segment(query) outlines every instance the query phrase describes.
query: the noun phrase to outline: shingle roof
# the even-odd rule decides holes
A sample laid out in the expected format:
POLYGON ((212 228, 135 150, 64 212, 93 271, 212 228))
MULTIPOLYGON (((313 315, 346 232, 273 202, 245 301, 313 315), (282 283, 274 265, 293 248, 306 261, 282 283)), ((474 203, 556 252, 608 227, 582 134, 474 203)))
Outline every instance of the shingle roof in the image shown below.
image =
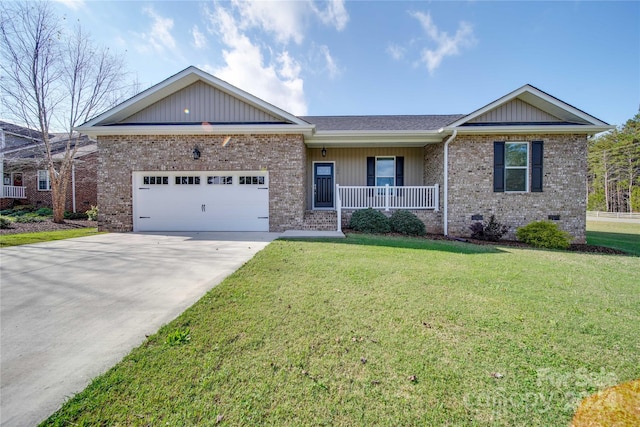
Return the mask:
POLYGON ((318 131, 422 131, 437 130, 465 116, 457 113, 457 115, 391 115, 369 116, 302 116, 300 118, 312 124, 315 124, 318 131))
MULTIPOLYGON (((39 131, 21 126, 6 122, 0 120, 0 128, 8 132, 27 137, 29 138, 40 139, 41 135, 39 131)), ((54 136, 53 134, 49 134, 50 138, 54 136)))
MULTIPOLYGON (((38 141, 23 145, 16 147, 11 147, 7 146, 4 151, 6 159, 16 159, 45 158, 45 149, 43 144, 38 139, 38 141)), ((58 135, 51 135, 52 137, 50 141, 51 147, 51 152, 54 156, 64 152, 66 149, 67 140, 69 139, 68 134, 62 134, 58 135)), ((79 148, 89 146, 95 146, 95 141, 90 139, 87 135, 81 135, 73 139, 71 145, 72 147, 77 144, 79 148)), ((85 150, 81 150, 81 155, 85 155, 89 153, 85 150)), ((76 154, 76 157, 80 157, 80 154, 76 154)))

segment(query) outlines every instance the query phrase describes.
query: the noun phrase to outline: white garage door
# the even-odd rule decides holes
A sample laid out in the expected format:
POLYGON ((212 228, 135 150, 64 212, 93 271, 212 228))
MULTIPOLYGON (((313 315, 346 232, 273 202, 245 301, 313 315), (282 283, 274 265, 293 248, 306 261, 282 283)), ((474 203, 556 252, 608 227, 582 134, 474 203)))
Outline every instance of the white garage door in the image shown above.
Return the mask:
POLYGON ((133 173, 133 199, 134 231, 269 231, 269 208, 268 171, 221 172, 200 171, 196 172, 176 172, 147 171, 133 173))

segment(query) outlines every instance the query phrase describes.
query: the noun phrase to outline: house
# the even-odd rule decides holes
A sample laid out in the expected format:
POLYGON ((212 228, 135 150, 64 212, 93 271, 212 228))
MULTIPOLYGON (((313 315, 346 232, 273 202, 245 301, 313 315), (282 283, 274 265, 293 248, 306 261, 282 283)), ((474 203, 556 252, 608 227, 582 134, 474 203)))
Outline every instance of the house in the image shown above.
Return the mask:
MULTIPOLYGON (((3 176, 0 192, 0 209, 5 209, 20 205, 30 205, 36 207, 52 207, 51 188, 48 169, 45 159, 44 146, 39 132, 22 126, 0 121, 0 136, 2 161, 0 162, 3 176)), ((69 187, 67 193, 66 210, 70 212, 84 212, 97 202, 96 172, 97 168, 97 143, 86 136, 75 135, 72 144, 78 144, 78 149, 73 162, 69 187)), ((49 134, 54 161, 60 161, 64 152, 69 137, 68 134, 49 134)))
POLYGON ((512 239, 516 228, 532 221, 551 219, 573 235, 575 242, 585 242, 587 136, 612 128, 606 123, 528 84, 469 114, 406 116, 321 116, 297 117, 192 66, 77 127, 77 131, 97 139, 99 158, 98 182, 99 228, 110 231, 284 231, 290 229, 334 230, 346 224, 353 210, 371 207, 388 212, 405 208, 417 214, 431 232, 468 236, 470 223, 495 215, 497 220, 508 225, 512 239))

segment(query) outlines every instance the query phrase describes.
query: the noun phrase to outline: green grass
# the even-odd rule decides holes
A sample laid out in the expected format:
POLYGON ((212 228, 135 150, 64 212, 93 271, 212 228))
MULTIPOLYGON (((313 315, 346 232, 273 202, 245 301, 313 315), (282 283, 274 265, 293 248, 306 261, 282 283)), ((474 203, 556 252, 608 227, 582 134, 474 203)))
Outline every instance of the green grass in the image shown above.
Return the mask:
POLYGON ((275 241, 171 323, 159 331, 63 406, 43 425, 215 425, 250 425, 415 426, 431 425, 468 426, 568 425, 578 399, 612 384, 640 377, 640 350, 637 339, 640 329, 640 275, 637 258, 488 246, 418 239, 353 235, 344 240, 275 241))
POLYGON ((43 232, 24 233, 4 235, 0 235, 0 247, 5 247, 29 244, 80 237, 88 236, 98 234, 97 228, 79 228, 73 229, 43 232))
POLYGON ((640 256, 640 223, 607 222, 601 221, 587 221, 587 243, 593 245, 609 247, 627 252, 636 255, 640 256))

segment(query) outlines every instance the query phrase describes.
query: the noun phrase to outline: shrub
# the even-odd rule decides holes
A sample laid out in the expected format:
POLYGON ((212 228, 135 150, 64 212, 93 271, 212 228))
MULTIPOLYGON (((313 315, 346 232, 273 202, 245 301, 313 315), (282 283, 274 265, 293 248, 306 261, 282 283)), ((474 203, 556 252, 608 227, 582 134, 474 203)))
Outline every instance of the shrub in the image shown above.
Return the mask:
POLYGON ((406 210, 398 210, 393 213, 389 220, 391 227, 391 231, 407 235, 420 236, 424 236, 426 233, 426 229, 424 223, 414 214, 406 210))
POLYGON ((39 216, 52 216, 53 212, 52 208, 44 207, 42 208, 40 208, 34 212, 39 216))
POLYGON ((18 214, 18 212, 26 213, 28 212, 32 212, 36 211, 36 208, 34 206, 30 205, 15 205, 13 208, 14 214, 18 214))
POLYGON ((475 239, 490 241, 499 241, 502 237, 502 236, 508 232, 508 227, 502 224, 495 220, 495 215, 491 215, 491 216, 488 222, 475 222, 469 227, 472 233, 471 237, 475 239))
POLYGON ((560 230, 556 223, 549 221, 537 221, 517 229, 516 234, 517 239, 535 247, 554 249, 567 249, 570 245, 571 239, 571 235, 564 231, 560 230))
POLYGON ((34 213, 26 213, 15 217, 15 222, 18 223, 32 223, 43 222, 47 220, 47 218, 39 216, 34 213))
POLYGON ((12 221, 11 219, 5 216, 0 216, 0 229, 6 229, 10 228, 12 221))
POLYGON ((86 213, 78 212, 71 212, 65 211, 64 216, 65 219, 74 220, 85 220, 89 217, 86 213))
POLYGON ((98 214, 98 207, 92 205, 90 209, 85 212, 88 220, 93 221, 97 220, 98 214))
POLYGON ((349 223, 349 227, 357 231, 368 233, 387 233, 391 231, 391 226, 388 218, 382 212, 369 208, 368 209, 356 210, 352 215, 349 223))

